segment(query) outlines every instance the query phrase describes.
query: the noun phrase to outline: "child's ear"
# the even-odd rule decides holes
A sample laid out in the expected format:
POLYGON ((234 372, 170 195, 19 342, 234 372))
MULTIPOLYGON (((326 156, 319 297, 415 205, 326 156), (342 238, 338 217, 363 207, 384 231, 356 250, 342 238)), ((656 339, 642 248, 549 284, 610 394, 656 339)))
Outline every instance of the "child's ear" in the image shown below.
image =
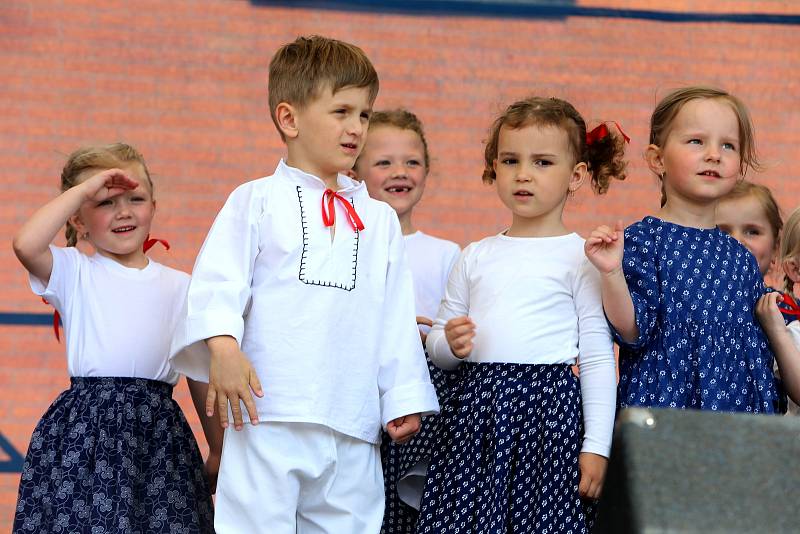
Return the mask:
POLYGON ((359 180, 354 170, 353 169, 349 169, 345 171, 342 173, 346 175, 350 178, 354 180, 359 180))
POLYGON ((296 109, 290 104, 286 102, 280 102, 275 109, 275 115, 278 127, 286 138, 296 138, 299 132, 296 116, 296 109))
POLYGON ((800 282, 800 263, 796 257, 790 257, 783 260, 782 266, 785 273, 788 278, 794 283, 800 282))
POLYGON ((574 166, 571 178, 568 187, 568 192, 573 193, 580 188, 588 173, 588 168, 585 162, 579 162, 574 166))
POLYGON ((70 224, 74 227, 79 237, 81 237, 85 232, 85 226, 80 218, 81 217, 77 214, 72 215, 68 220, 70 224))
POLYGON ((645 160, 650 170, 658 176, 663 178, 664 171, 665 173, 661 148, 654 144, 649 144, 645 150, 645 160))

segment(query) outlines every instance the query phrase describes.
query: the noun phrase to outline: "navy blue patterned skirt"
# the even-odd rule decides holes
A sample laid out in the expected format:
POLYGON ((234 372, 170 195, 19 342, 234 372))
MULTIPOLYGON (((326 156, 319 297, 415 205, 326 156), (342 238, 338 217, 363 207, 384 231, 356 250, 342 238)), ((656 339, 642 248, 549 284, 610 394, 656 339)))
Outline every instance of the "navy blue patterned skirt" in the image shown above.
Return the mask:
POLYGON ((58 397, 39 422, 32 436, 21 478, 13 533, 213 533, 213 508, 208 484, 203 472, 203 463, 197 444, 180 408, 172 398, 172 386, 163 382, 137 378, 71 378, 71 387, 58 397))
POLYGON ((579 475, 578 460, 582 442, 582 410, 579 384, 569 365, 539 365, 492 363, 481 364, 465 363, 460 367, 461 379, 457 390, 443 408, 440 435, 429 469, 418 524, 419 533, 587 533, 594 519, 594 506, 582 501, 578 494, 579 475))
MULTIPOLYGON (((393 442, 388 434, 384 433, 381 448, 381 454, 386 498, 381 534, 413 534, 416 530, 416 525, 419 511, 401 500, 398 491, 398 483, 420 462, 429 463, 435 439, 439 432, 440 418, 437 414, 423 417, 421 430, 411 441, 402 445, 393 442)), ((457 372, 445 371, 435 366, 426 355, 431 380, 436 390, 440 405, 444 405, 454 390, 459 376, 457 372)))

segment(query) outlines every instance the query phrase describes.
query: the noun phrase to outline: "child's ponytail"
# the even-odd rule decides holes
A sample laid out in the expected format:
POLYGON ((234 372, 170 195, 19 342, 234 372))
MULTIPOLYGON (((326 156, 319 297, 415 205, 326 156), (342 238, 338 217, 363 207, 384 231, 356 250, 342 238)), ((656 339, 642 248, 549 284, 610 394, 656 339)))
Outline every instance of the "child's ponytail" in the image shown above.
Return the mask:
POLYGON ((587 133, 586 138, 585 160, 592 174, 592 187, 596 193, 603 194, 608 191, 612 179, 624 180, 626 176, 626 169, 627 163, 624 159, 624 144, 630 139, 615 122, 618 133, 610 131, 605 122, 587 133))

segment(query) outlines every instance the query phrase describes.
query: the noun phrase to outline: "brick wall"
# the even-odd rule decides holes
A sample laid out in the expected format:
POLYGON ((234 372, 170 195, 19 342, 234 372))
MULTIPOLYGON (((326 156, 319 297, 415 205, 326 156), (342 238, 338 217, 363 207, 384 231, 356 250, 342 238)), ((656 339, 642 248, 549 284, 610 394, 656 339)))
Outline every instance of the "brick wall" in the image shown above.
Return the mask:
MULTIPOLYGON (((268 116, 266 100, 266 66, 276 47, 300 34, 317 33, 352 41, 367 51, 381 75, 381 92, 376 107, 406 106, 423 118, 434 163, 428 189, 415 219, 420 228, 464 244, 501 229, 510 219, 493 192, 481 183, 482 139, 496 112, 512 100, 533 93, 566 97, 590 120, 618 119, 633 139, 629 149, 630 177, 602 198, 595 198, 586 187, 567 205, 566 220, 581 234, 597 224, 621 218, 628 223, 657 208, 659 197, 657 181, 644 170, 641 154, 647 138, 648 116, 658 98, 671 88, 690 83, 721 84, 749 104, 757 130, 758 145, 768 168, 755 179, 772 187, 786 211, 800 203, 800 172, 793 163, 800 158, 800 33, 794 24, 668 23, 644 19, 575 17, 565 19, 440 17, 270 7, 243 1, 7 0, 0 7, 0 233, 9 238, 34 209, 56 194, 59 174, 65 155, 80 144, 124 140, 140 147, 153 171, 159 205, 153 233, 172 241, 172 251, 155 250, 155 259, 188 271, 217 210, 235 184, 269 174, 284 150, 268 116)), ((0 431, 23 455, 36 420, 67 382, 63 353, 48 327, 0 326, 0 431)), ((632 0, 583 0, 579 5, 629 9, 799 15, 800 6, 790 1, 687 2, 632 0)), ((48 311, 27 289, 26 277, 8 244, 0 249, 0 290, 5 297, 0 312, 39 313, 48 311)), ((18 474, 0 474, 0 530, 7 531, 13 514, 18 474)), ((177 394, 193 421, 184 385, 177 394)))

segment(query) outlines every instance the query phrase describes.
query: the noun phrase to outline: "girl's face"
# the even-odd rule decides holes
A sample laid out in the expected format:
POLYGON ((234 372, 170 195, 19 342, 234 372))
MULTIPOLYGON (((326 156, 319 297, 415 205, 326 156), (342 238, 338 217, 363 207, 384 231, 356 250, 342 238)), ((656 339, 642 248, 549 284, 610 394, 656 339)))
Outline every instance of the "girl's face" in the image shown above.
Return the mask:
POLYGON ((722 230, 741 242, 756 258, 762 277, 768 272, 777 251, 778 244, 774 236, 773 229, 767 217, 761 204, 755 196, 748 195, 743 197, 732 199, 725 199, 719 202, 716 208, 715 217, 716 225, 722 230))
POLYGON ((425 165, 425 148, 419 136, 416 132, 387 125, 382 125, 369 130, 366 144, 356 166, 355 171, 358 179, 365 181, 370 197, 386 202, 402 217, 409 214, 422 197, 426 183, 427 169, 425 165))
MULTIPOLYGON (((140 267, 147 262, 141 247, 150 232, 151 223, 155 212, 155 204, 147 177, 143 168, 138 162, 122 168, 132 178, 140 182, 137 188, 100 202, 87 202, 82 205, 73 221, 80 236, 86 234, 86 240, 90 242, 98 254, 111 258, 124 265, 140 267)), ((96 168, 81 178, 85 179, 96 173, 96 168)))
POLYGON ((532 125, 514 129, 502 125, 498 139, 498 153, 493 165, 496 175, 496 188, 500 199, 513 214, 512 226, 508 235, 552 235, 563 230, 562 213, 568 193, 577 189, 583 180, 586 169, 585 163, 575 163, 567 133, 564 129, 554 126, 532 125))
POLYGON ((717 99, 696 99, 685 103, 675 117, 662 147, 651 145, 648 149, 648 164, 654 172, 663 177, 668 203, 673 197, 697 206, 715 202, 731 190, 740 176, 740 150, 739 127, 737 116, 727 102, 717 99))

